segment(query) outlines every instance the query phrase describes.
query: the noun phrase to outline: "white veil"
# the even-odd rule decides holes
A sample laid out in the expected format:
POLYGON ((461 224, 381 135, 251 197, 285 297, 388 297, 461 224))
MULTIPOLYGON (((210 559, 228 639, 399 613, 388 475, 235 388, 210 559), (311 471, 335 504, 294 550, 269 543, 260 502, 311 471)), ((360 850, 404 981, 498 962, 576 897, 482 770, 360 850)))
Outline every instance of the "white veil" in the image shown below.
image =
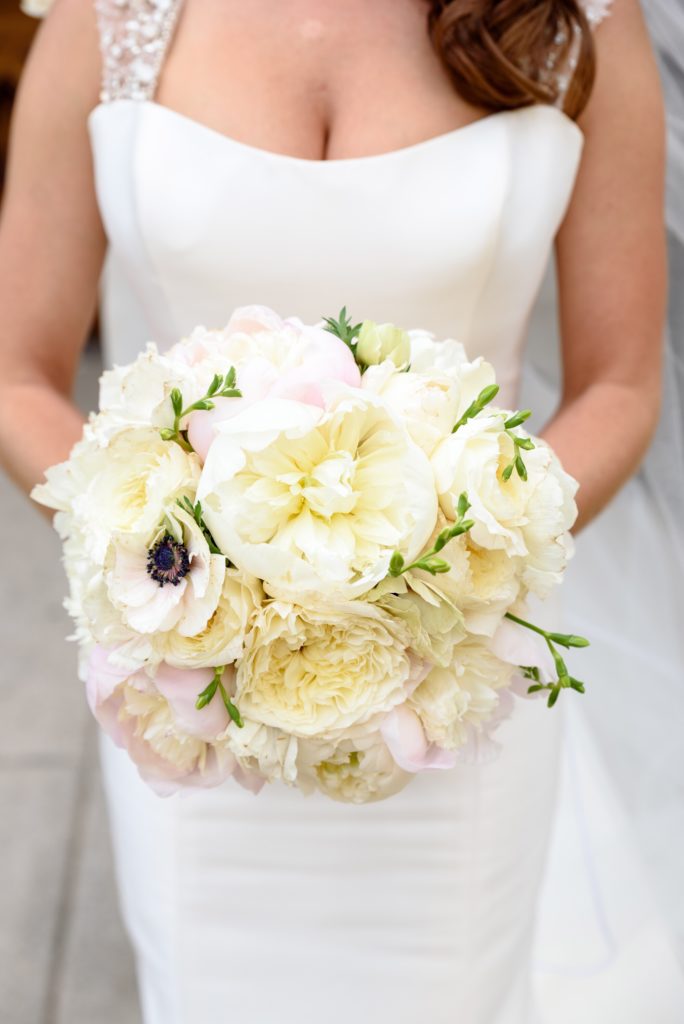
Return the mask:
MULTIPOLYGON (((668 115, 668 183, 667 212, 670 286, 662 414, 657 433, 641 469, 605 511, 581 534, 564 590, 566 626, 591 638, 593 644, 581 657, 589 693, 572 707, 579 710, 579 735, 588 737, 584 749, 596 746, 636 835, 653 893, 678 940, 680 954, 684 960, 684 887, 681 883, 681 865, 684 861, 684 548, 684 0, 641 0, 659 62, 668 115)), ((560 378, 554 265, 552 260, 531 320, 523 403, 535 409, 535 427, 539 428, 555 409, 560 378)))

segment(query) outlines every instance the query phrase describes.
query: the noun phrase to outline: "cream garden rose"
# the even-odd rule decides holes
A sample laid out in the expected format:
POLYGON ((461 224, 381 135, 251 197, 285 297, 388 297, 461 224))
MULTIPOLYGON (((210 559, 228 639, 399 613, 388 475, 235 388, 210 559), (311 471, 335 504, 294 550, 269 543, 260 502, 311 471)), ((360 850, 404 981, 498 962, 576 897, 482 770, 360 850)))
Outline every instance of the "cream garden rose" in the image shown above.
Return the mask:
POLYGON ((245 639, 253 618, 263 599, 263 589, 260 581, 233 568, 227 568, 224 573, 223 584, 214 610, 203 628, 192 634, 175 629, 160 635, 155 645, 157 651, 167 663, 175 666, 197 668, 231 664, 241 656, 245 639))
POLYGON ((437 504, 432 471, 428 461, 386 406, 361 392, 340 387, 334 394, 327 410, 279 399, 258 403, 217 427, 217 436, 210 449, 198 487, 206 521, 219 546, 237 567, 294 596, 306 589, 347 597, 365 592, 386 574, 392 551, 400 548, 410 558, 421 550, 435 523, 437 504))
POLYGON ((495 656, 486 644, 468 639, 455 649, 453 662, 450 667, 435 666, 407 702, 418 714, 428 739, 445 750, 455 750, 467 741, 469 729, 479 730, 491 719, 499 702, 499 692, 509 684, 513 671, 512 667, 495 656))
MULTIPOLYGON (((373 734, 355 741, 343 741, 322 761, 314 765, 310 772, 310 776, 316 788, 330 798, 347 803, 363 804, 386 798, 404 789, 411 779, 411 774, 398 767, 387 746, 379 735, 373 734)), ((306 779, 301 783, 306 786, 306 779)))
POLYGON ((256 722, 281 728, 297 737, 327 739, 356 732, 363 735, 378 717, 403 701, 427 671, 427 664, 408 649, 409 634, 405 627, 393 617, 373 605, 358 601, 323 606, 317 609, 300 607, 274 600, 261 609, 246 640, 245 651, 237 669, 236 703, 245 717, 256 722))

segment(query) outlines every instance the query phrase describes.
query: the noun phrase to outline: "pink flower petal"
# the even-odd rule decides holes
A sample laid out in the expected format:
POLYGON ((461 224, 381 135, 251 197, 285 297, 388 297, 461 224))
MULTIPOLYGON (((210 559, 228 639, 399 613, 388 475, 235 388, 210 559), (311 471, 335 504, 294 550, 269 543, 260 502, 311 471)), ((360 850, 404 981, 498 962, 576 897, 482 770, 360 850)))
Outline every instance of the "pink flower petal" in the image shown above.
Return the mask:
MULTIPOLYGON (((190 670, 177 668, 163 663, 158 667, 154 682, 157 689, 169 702, 181 728, 191 734, 209 742, 215 740, 217 736, 225 730, 231 720, 218 691, 211 702, 199 711, 195 706, 198 695, 210 684, 214 674, 210 668, 203 668, 190 670)), ((229 669, 224 674, 224 685, 229 685, 229 669)))
POLYGON ((414 773, 434 769, 450 769, 456 764, 457 758, 454 752, 445 750, 427 740, 419 716, 405 705, 400 705, 385 716, 380 728, 381 734, 396 764, 405 771, 414 773))

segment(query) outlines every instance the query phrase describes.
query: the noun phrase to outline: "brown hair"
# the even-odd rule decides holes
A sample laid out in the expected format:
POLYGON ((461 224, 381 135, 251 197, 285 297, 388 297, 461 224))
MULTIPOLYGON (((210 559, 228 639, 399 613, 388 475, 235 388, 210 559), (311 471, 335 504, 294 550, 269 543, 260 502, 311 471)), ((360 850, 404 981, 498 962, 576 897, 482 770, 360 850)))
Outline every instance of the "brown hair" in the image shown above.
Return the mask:
POLYGON ((491 110, 523 107, 537 102, 555 104, 562 92, 558 76, 573 48, 573 39, 577 37, 577 61, 563 98, 563 110, 576 120, 588 101, 594 83, 596 59, 592 32, 579 0, 429 0, 428 28, 432 42, 460 94, 470 103, 491 110))

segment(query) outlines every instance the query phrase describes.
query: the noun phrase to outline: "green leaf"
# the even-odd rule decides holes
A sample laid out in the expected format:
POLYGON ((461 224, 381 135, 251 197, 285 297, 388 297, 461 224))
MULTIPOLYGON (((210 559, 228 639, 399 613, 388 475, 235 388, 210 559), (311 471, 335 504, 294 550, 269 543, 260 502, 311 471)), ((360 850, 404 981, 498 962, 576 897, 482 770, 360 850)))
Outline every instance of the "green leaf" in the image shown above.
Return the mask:
POLYGON ((547 703, 547 708, 552 708, 557 701, 560 694, 560 689, 558 686, 554 686, 551 690, 547 703))
POLYGON ((528 476, 525 464, 521 456, 517 454, 515 461, 515 467, 518 473, 519 477, 525 481, 528 479, 528 476))
POLYGON ((175 439, 176 435, 176 431, 172 428, 160 428, 160 435, 163 441, 170 441, 175 439))
POLYGON ((223 387, 226 388, 231 388, 235 386, 236 380, 236 371, 234 366, 231 366, 229 370, 225 376, 223 387))
POLYGON ((505 468, 502 473, 503 480, 508 481, 511 477, 515 467, 515 463, 509 463, 505 468))
POLYGON ((242 397, 242 393, 240 389, 232 387, 225 389, 221 391, 219 397, 242 397))
POLYGON ((522 436, 515 436, 514 440, 516 447, 527 451, 532 450, 535 448, 534 442, 529 438, 522 436))
POLYGON ((541 691, 547 689, 547 686, 538 683, 528 687, 527 693, 530 694, 541 691))

